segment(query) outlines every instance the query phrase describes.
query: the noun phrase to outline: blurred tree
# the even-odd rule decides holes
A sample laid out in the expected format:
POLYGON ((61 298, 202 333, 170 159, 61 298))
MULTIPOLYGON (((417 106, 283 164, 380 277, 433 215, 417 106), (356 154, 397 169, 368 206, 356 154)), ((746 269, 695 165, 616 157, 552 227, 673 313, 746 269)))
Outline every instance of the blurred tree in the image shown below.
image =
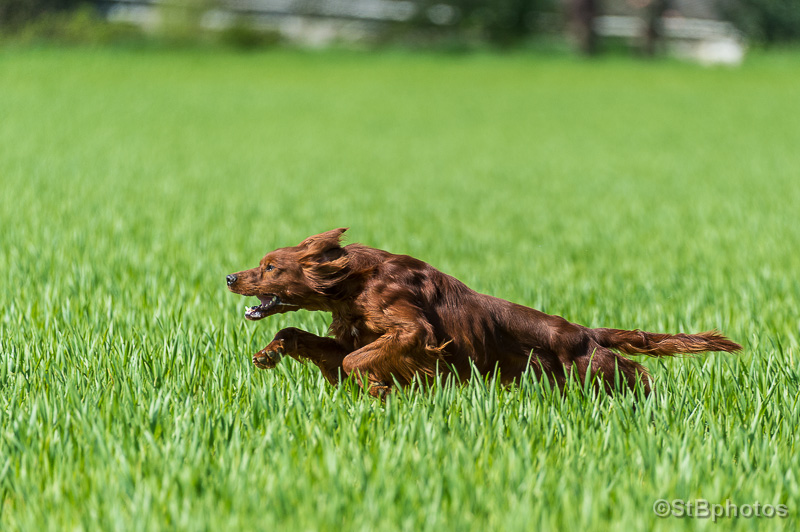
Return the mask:
POLYGON ((0 0, 0 27, 13 29, 17 29, 45 13, 50 12, 75 8, 82 3, 86 3, 86 0, 0 0))
POLYGON ((581 52, 587 55, 593 55, 597 53, 598 49, 598 38, 594 23, 598 13, 598 6, 599 0, 570 0, 569 9, 570 26, 573 34, 577 40, 578 46, 581 52))
POLYGON ((557 12, 558 0, 444 0, 424 0, 419 3, 418 16, 413 22, 418 25, 435 25, 441 27, 449 27, 452 31, 462 36, 474 36, 501 46, 514 44, 535 34, 537 30, 537 20, 544 13, 557 12))
POLYGON ((650 0, 648 4, 644 7, 644 14, 645 20, 643 41, 643 45, 642 49, 645 55, 652 57, 656 55, 663 32, 663 14, 670 8, 671 0, 650 0))
POLYGON ((752 39, 768 45, 792 41, 800 41, 800 0, 719 0, 720 8, 725 17, 752 39))

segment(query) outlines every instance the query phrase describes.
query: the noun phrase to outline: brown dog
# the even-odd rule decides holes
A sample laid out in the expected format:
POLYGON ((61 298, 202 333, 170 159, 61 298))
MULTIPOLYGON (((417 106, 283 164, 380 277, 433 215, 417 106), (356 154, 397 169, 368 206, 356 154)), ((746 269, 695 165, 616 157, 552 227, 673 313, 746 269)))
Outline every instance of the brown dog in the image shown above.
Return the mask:
POLYGON ((573 371, 582 382, 588 372, 596 376, 606 391, 615 389, 615 379, 629 389, 640 379, 646 393, 651 391, 645 368, 611 350, 655 356, 712 351, 737 351, 742 347, 716 332, 671 335, 603 328, 591 329, 533 309, 473 291, 458 280, 413 257, 395 254, 357 244, 339 245, 344 228, 309 237, 295 247, 281 248, 267 254, 258 267, 226 276, 229 289, 237 294, 259 297, 260 304, 246 309, 245 318, 256 321, 274 314, 302 309, 332 312, 333 318, 329 333, 334 337, 320 337, 292 327, 280 330, 272 341, 252 358, 258 368, 273 368, 283 355, 313 361, 332 384, 352 374, 374 395, 383 396, 394 384, 407 385, 418 375, 455 374, 464 381, 470 377, 473 367, 482 375, 497 375, 504 384, 519 378, 529 366, 537 376, 546 375, 552 383, 563 386, 573 371))

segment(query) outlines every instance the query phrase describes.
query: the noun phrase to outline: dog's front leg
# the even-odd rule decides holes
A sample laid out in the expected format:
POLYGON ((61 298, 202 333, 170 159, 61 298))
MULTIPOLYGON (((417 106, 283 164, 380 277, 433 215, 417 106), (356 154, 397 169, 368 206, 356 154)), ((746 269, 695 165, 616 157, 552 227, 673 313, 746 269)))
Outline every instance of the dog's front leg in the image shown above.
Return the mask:
POLYGON ((269 369, 275 367, 282 356, 288 356, 300 360, 309 360, 319 367, 324 377, 332 384, 337 384, 346 373, 342 369, 342 363, 349 351, 334 339, 327 337, 321 337, 293 327, 289 327, 278 332, 272 342, 253 356, 253 364, 260 369, 269 369))

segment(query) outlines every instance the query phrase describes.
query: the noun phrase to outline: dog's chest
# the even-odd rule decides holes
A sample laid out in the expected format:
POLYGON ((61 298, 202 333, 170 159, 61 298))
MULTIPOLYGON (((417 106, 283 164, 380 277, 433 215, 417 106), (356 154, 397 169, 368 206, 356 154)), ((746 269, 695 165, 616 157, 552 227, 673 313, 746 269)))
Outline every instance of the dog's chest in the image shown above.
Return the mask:
POLYGON ((330 326, 333 333, 338 339, 344 343, 352 345, 356 349, 375 341, 380 335, 369 328, 366 322, 362 319, 337 319, 335 318, 330 326))

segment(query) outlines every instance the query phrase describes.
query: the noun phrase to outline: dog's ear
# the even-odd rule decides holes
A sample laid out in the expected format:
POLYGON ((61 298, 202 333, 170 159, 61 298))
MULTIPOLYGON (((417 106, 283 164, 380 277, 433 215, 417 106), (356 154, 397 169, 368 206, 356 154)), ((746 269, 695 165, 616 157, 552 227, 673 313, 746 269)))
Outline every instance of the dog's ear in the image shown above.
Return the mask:
POLYGON ((325 261, 337 258, 341 255, 341 249, 340 240, 343 233, 349 228, 339 228, 306 238, 299 246, 304 252, 304 256, 310 258, 315 256, 318 260, 325 261))
POLYGON ((348 265, 349 259, 347 253, 340 245, 340 237, 348 228, 340 228, 306 238, 298 247, 300 252, 299 261, 307 281, 316 292, 329 296, 340 296, 344 288, 344 280, 348 274, 348 265))

